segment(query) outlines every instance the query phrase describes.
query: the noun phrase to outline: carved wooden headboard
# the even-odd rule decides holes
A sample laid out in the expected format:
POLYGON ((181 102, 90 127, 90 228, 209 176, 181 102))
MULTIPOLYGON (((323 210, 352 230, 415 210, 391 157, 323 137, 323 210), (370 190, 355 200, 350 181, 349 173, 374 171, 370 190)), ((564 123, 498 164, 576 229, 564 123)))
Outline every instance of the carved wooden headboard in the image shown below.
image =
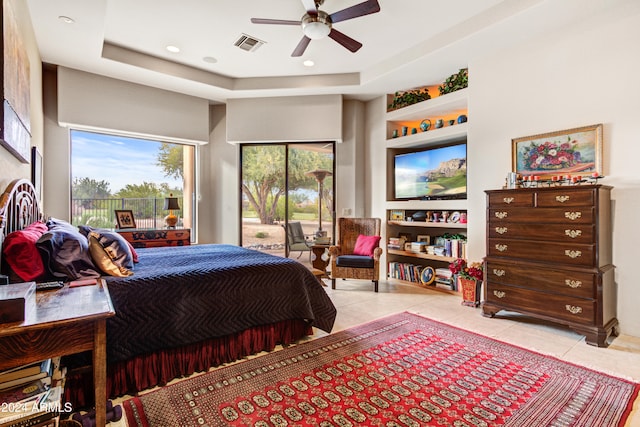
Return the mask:
POLYGON ((21 229, 42 218, 38 200, 35 189, 30 181, 25 179, 16 179, 10 183, 4 192, 0 197, 0 247, 6 235, 12 232, 21 229))

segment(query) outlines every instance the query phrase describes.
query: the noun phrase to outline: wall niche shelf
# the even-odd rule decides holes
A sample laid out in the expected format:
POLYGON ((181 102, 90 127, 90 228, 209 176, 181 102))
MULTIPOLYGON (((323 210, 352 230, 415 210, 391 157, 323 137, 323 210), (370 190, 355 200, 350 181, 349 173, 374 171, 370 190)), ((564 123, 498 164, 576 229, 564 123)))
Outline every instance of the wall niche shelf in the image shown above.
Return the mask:
POLYGON ((388 143, 393 142, 395 146, 398 140, 404 140, 403 144, 410 144, 418 140, 434 139, 430 142, 447 142, 447 138, 453 139, 461 134, 466 134, 466 123, 458 124, 456 119, 462 114, 467 114, 467 88, 458 91, 440 96, 405 107, 388 112, 386 116, 387 131, 386 138, 388 143), (419 123, 428 118, 432 122, 427 132, 421 131, 419 123), (436 129, 435 124, 437 119, 443 119, 444 127, 436 129), (408 131, 406 136, 402 136, 402 126, 407 126, 408 131), (398 132, 398 138, 393 138, 394 130, 398 132), (453 125, 448 125, 448 120, 455 120, 453 125), (411 134, 413 128, 417 129, 417 133, 411 134))
MULTIPOLYGON (((409 284, 423 288, 457 294, 457 291, 444 288, 439 284, 425 285, 415 276, 427 266, 435 268, 447 268, 449 263, 461 256, 444 256, 409 250, 394 244, 391 248, 389 239, 407 236, 415 241, 421 236, 431 236, 431 245, 437 236, 462 234, 467 235, 467 223, 453 222, 434 222, 401 220, 392 215, 392 211, 403 211, 408 216, 417 211, 467 211, 467 199, 437 200, 394 200, 393 192, 394 180, 394 154, 405 152, 413 148, 442 145, 467 140, 468 122, 458 123, 457 118, 462 114, 467 115, 467 106, 468 88, 440 96, 433 96, 439 92, 436 87, 428 87, 433 98, 412 105, 387 112, 385 117, 386 123, 387 173, 387 219, 385 223, 387 240, 387 278, 392 281, 409 284), (431 124, 427 131, 421 131, 420 124, 425 119, 431 120, 431 124), (411 276, 410 281, 398 278, 398 270, 403 272, 404 277, 411 276), (437 119, 442 119, 445 125, 439 129, 435 127, 437 119), (402 129, 407 126, 407 134, 402 137, 402 129), (450 120, 454 121, 452 125, 447 124, 450 120), (394 130, 398 136, 394 138, 394 130), (416 132, 412 133, 414 127, 416 132)), ((392 99, 392 95, 388 95, 388 99, 392 99)))

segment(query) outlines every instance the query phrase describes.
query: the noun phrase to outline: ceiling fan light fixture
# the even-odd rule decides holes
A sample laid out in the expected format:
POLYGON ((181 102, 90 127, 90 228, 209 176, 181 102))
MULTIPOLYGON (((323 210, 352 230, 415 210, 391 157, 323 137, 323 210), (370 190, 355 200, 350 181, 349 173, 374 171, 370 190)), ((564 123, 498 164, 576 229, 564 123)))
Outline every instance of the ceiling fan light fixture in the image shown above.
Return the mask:
POLYGON ((319 9, 317 15, 305 14, 301 20, 302 28, 304 35, 312 40, 321 39, 327 37, 331 31, 331 21, 329 15, 319 9))

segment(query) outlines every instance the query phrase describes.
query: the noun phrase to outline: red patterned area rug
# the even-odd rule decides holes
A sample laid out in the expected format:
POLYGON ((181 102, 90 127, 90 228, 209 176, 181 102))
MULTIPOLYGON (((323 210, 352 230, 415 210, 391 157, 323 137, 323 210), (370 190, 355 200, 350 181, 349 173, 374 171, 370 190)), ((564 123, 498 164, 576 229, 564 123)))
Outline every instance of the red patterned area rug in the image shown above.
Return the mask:
POLYGON ((614 377, 409 313, 401 313, 194 377, 125 401, 124 405, 128 427, 169 426, 406 426, 622 426, 628 418, 639 390, 640 384, 614 377))

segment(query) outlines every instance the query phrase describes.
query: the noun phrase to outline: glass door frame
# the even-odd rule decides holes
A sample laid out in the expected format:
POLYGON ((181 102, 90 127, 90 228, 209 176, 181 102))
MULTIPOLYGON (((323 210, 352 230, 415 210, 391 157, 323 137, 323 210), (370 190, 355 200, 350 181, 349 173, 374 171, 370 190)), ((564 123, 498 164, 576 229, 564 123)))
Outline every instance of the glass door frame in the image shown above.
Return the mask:
MULTIPOLYGON (((332 164, 332 172, 333 176, 331 189, 333 200, 332 199, 331 222, 331 245, 335 244, 336 222, 336 208, 335 204, 336 198, 336 141, 308 141, 306 142, 280 142, 258 143, 245 143, 239 144, 239 158, 238 179, 239 184, 238 191, 239 220, 238 235, 239 246, 243 246, 243 229, 242 225, 243 219, 243 194, 242 190, 243 176, 243 148, 247 146, 283 146, 285 150, 285 201, 284 206, 285 206, 284 229, 288 225, 289 219, 289 208, 288 204, 289 192, 289 159, 290 147, 298 145, 323 144, 331 144, 332 164)), ((286 248, 286 240, 285 243, 285 255, 288 256, 286 248)), ((286 233, 284 238, 286 239, 286 233)))

